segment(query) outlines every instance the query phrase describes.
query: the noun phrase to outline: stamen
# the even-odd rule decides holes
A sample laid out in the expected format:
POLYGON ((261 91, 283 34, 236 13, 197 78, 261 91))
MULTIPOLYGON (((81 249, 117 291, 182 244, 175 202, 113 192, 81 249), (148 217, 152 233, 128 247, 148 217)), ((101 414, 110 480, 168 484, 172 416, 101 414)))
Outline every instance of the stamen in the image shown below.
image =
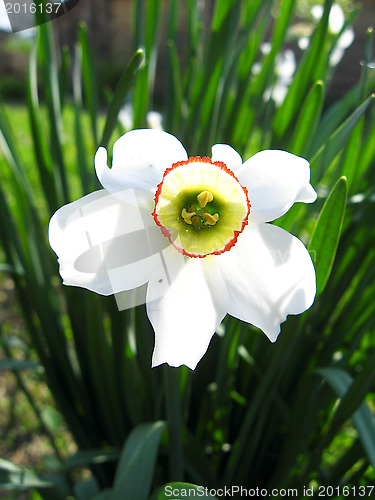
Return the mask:
POLYGON ((203 191, 198 195, 197 196, 197 200, 200 207, 200 208, 204 208, 207 204, 213 200, 213 196, 211 192, 207 191, 203 191))
POLYGON ((202 213, 202 218, 206 225, 215 225, 218 220, 219 220, 219 216, 217 213, 213 215, 212 215, 208 213, 204 213, 203 215, 202 213))
POLYGON ((181 213, 181 217, 183 218, 186 223, 191 225, 192 224, 192 220, 191 220, 194 215, 195 217, 195 212, 187 212, 185 208, 183 208, 181 213))

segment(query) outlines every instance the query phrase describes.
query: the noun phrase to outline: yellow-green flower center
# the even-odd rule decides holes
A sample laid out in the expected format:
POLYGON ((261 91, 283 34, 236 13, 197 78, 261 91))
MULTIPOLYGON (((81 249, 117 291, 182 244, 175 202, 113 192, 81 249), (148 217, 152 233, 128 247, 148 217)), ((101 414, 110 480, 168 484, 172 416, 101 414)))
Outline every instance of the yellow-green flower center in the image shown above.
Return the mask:
POLYGON ((164 235, 168 237, 177 250, 190 257, 204 257, 210 254, 219 254, 232 248, 247 223, 250 207, 246 189, 239 182, 231 171, 222 162, 213 162, 208 158, 193 157, 186 161, 177 163, 165 172, 163 179, 158 188, 155 198, 155 209, 153 213, 155 221, 161 228, 164 235))
POLYGON ((184 222, 190 225, 192 224, 197 227, 203 227, 207 225, 212 226, 216 224, 219 219, 219 213, 211 214, 207 205, 209 203, 213 201, 213 196, 211 192, 207 191, 203 191, 196 196, 197 204, 191 205, 187 208, 183 208, 181 212, 181 216, 184 220, 184 222))

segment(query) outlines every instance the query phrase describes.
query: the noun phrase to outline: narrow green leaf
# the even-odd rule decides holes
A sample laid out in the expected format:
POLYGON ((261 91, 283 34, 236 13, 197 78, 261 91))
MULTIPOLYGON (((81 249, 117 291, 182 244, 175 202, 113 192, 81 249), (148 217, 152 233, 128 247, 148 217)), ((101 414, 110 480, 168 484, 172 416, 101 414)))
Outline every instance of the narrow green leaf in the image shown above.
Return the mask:
POLYGON ((59 82, 61 103, 60 104, 62 108, 63 106, 69 91, 70 71, 70 67, 71 65, 69 48, 66 46, 64 46, 61 51, 61 61, 59 71, 59 82))
POLYGON ((186 5, 186 20, 188 35, 187 41, 188 45, 187 51, 190 56, 197 53, 199 49, 200 43, 200 34, 202 30, 201 15, 202 4, 194 0, 187 0, 186 5))
POLYGON ((237 0, 217 0, 215 3, 215 9, 212 22, 212 31, 214 32, 219 31, 226 22, 231 10, 237 2, 237 0))
POLYGON ((179 56, 176 41, 178 35, 180 0, 173 0, 169 3, 168 20, 168 31, 165 78, 166 82, 166 93, 164 119, 164 129, 172 131, 177 131, 181 120, 181 110, 183 102, 182 91, 182 75, 179 60, 179 56))
MULTIPOLYGON (((264 31, 268 23, 269 18, 271 15, 273 0, 258 0, 251 2, 247 2, 243 5, 243 9, 241 13, 241 20, 244 24, 243 40, 244 44, 241 51, 239 64, 237 70, 237 77, 244 83, 249 83, 249 78, 252 79, 252 68, 258 54, 261 43, 264 36, 264 31)), ((243 87, 241 91, 245 91, 243 87)))
POLYGON ((276 20, 274 31, 272 36, 270 53, 266 54, 262 62, 261 69, 254 83, 252 92, 257 96, 264 92, 266 85, 270 83, 269 78, 273 72, 275 61, 284 40, 286 32, 290 23, 290 20, 293 14, 296 2, 296 0, 284 0, 279 7, 280 10, 276 20))
POLYGON ((113 489, 111 489, 108 488, 103 490, 98 494, 96 495, 90 500, 113 500, 113 489))
POLYGON ((18 272, 16 268, 13 266, 9 264, 4 263, 0 263, 0 272, 5 272, 11 274, 9 275, 15 274, 13 275, 17 275, 18 272))
POLYGON ((375 156, 375 113, 373 113, 373 119, 372 124, 368 125, 366 122, 366 129, 363 131, 365 132, 361 147, 358 153, 358 163, 355 175, 355 181, 359 182, 366 174, 366 172, 372 163, 375 156))
POLYGON ((340 416, 342 422, 351 417, 354 412, 358 409, 363 402, 368 392, 371 391, 371 387, 375 374, 375 354, 372 354, 364 363, 361 370, 343 396, 339 407, 335 416, 340 416))
POLYGON ((133 15, 132 23, 133 27, 133 31, 132 35, 133 35, 134 48, 136 49, 143 46, 144 42, 144 19, 146 11, 145 4, 144 0, 137 0, 133 2, 132 1, 133 15))
POLYGON ((291 144, 288 150, 296 155, 307 156, 311 142, 320 119, 324 98, 324 83, 319 79, 313 86, 307 96, 294 129, 294 134, 292 138, 291 144))
POLYGON ((323 15, 313 35, 308 48, 305 52, 295 74, 287 95, 285 100, 276 113, 273 127, 275 136, 280 140, 287 131, 288 128, 299 110, 308 88, 312 85, 313 82, 319 79, 324 79, 324 75, 321 71, 317 73, 317 68, 322 68, 322 63, 326 61, 326 52, 325 47, 328 22, 329 15, 333 0, 326 0, 323 15))
MULTIPOLYGON (((151 498, 154 500, 166 500, 170 499, 177 500, 183 500, 187 498, 200 497, 198 498, 216 500, 217 497, 211 495, 209 489, 205 487, 183 482, 173 482, 165 485, 156 495, 151 498)), ((232 488, 236 488, 235 486, 232 488)))
POLYGON ((150 104, 149 93, 148 64, 146 60, 144 65, 137 74, 132 94, 133 96, 132 105, 133 103, 133 126, 135 129, 144 127, 146 123, 147 112, 149 108, 150 104))
POLYGON ((124 103, 125 97, 131 88, 137 73, 140 68, 144 58, 144 50, 138 49, 120 79, 115 90, 114 96, 109 108, 106 122, 102 138, 100 142, 100 145, 107 148, 111 136, 117 122, 117 117, 120 110, 124 103))
POLYGON ((15 177, 29 198, 32 196, 32 189, 27 178, 25 168, 22 161, 18 147, 15 141, 15 137, 4 111, 3 107, 0 102, 0 151, 2 150, 6 159, 10 166, 15 177))
MULTIPOLYGON (((184 465, 188 474, 190 479, 196 484, 215 484, 215 476, 210 461, 210 457, 208 457, 201 445, 199 438, 193 433, 186 429, 187 435, 184 450, 184 465)), ((202 407, 202 413, 204 413, 205 406, 202 407)), ((202 398, 203 400, 205 393, 202 398)))
POLYGON ((314 176, 321 176, 324 171, 330 164, 343 146, 348 136, 375 98, 375 94, 372 94, 355 110, 339 128, 335 130, 325 143, 314 156, 311 161, 311 171, 314 176))
POLYGON ((359 438, 357 438, 352 446, 346 450, 344 454, 339 458, 334 465, 330 467, 330 484, 337 484, 344 483, 344 477, 347 482, 347 475, 348 471, 353 470, 354 466, 363 458, 363 448, 361 442, 359 438))
POLYGON ((38 170, 40 179, 49 208, 52 213, 56 210, 59 202, 54 178, 52 173, 53 169, 53 164, 49 148, 47 147, 45 133, 41 121, 41 112, 39 104, 38 88, 37 59, 36 45, 35 44, 30 53, 27 84, 28 109, 33 139, 33 143, 38 170))
POLYGON ((175 40, 177 35, 178 35, 179 23, 179 13, 181 5, 180 4, 179 0, 172 0, 169 2, 168 19, 168 38, 171 40, 175 40))
POLYGON ((8 461, 0 458, 0 488, 15 489, 42 488, 52 488, 54 487, 53 483, 48 482, 41 479, 31 471, 15 465, 8 461))
POLYGON ((4 360, 0 360, 0 371, 7 370, 18 370, 33 369, 33 370, 38 368, 42 366, 38 363, 33 361, 24 360, 20 360, 6 359, 4 360))
POLYGON ((74 487, 75 496, 77 500, 91 500, 100 494, 99 492, 100 490, 96 478, 90 478, 90 479, 77 483, 74 487))
POLYGON ((88 168, 88 164, 85 155, 86 148, 85 147, 84 128, 82 120, 83 111, 82 100, 82 46, 77 46, 75 50, 75 55, 73 63, 72 72, 73 99, 74 113, 74 122, 75 138, 77 150, 77 159, 78 169, 80 176, 83 194, 89 193, 92 176, 92 172, 88 168))
POLYGON ((135 80, 133 92, 133 116, 134 128, 138 128, 144 126, 147 112, 152 106, 152 102, 154 90, 156 67, 158 48, 158 40, 161 24, 162 0, 148 0, 144 1, 135 2, 136 8, 136 21, 135 19, 136 31, 135 40, 137 49, 143 48, 145 56, 145 61, 135 80))
POLYGON ((339 179, 330 193, 322 209, 314 228, 310 243, 308 249, 314 260, 317 283, 317 295, 323 291, 329 276, 334 260, 341 230, 343 221, 346 204, 347 190, 347 182, 345 176, 339 179))
POLYGON ((215 130, 218 122, 225 84, 226 79, 234 56, 236 35, 241 12, 238 0, 220 1, 216 2, 210 36, 208 41, 203 64, 204 71, 199 72, 201 77, 196 80, 200 83, 196 87, 197 91, 196 100, 191 102, 191 110, 198 109, 200 114, 198 120, 196 112, 190 113, 188 128, 192 131, 192 149, 208 152, 211 142, 216 135, 215 130))
POLYGON ((370 26, 367 30, 366 35, 365 54, 365 58, 363 62, 363 68, 361 78, 361 96, 363 100, 366 95, 366 89, 368 82, 369 73, 370 65, 373 60, 373 54, 374 32, 374 28, 370 26))
POLYGON ((156 60, 155 60, 158 48, 158 37, 160 30, 160 25, 159 21, 161 17, 162 6, 163 2, 162 0, 147 0, 147 7, 145 10, 146 14, 145 25, 144 39, 145 45, 145 51, 148 56, 151 67, 149 68, 152 72, 150 75, 151 79, 150 83, 151 85, 151 89, 153 88, 155 67, 156 60))
POLYGON ((364 118, 363 116, 356 125, 353 130, 348 139, 347 145, 344 151, 339 163, 340 169, 340 175, 345 176, 348 181, 348 191, 349 191, 355 179, 358 178, 358 175, 361 169, 361 166, 358 161, 358 158, 361 151, 361 144, 364 127, 365 125, 364 118))
POLYGON ((99 104, 96 74, 94 67, 93 55, 92 53, 88 36, 88 31, 87 27, 83 22, 79 26, 78 38, 82 53, 82 68, 84 92, 91 119, 92 130, 95 144, 98 144, 97 120, 99 104))
MULTIPOLYGON (((359 103, 364 102, 361 98, 361 85, 358 83, 341 98, 331 105, 324 113, 312 143, 312 152, 314 155, 326 141, 329 136, 334 132, 353 111, 359 103)), ((375 74, 370 79, 371 73, 369 74, 369 82, 366 83, 366 89, 367 94, 371 94, 375 84, 375 74)))
POLYGON ((82 450, 78 451, 73 455, 69 457, 65 460, 65 466, 68 470, 76 467, 85 466, 93 464, 99 464, 117 460, 119 456, 119 451, 113 448, 108 449, 104 449, 82 450))
MULTIPOLYGON (((6 228, 0 238, 6 239, 3 246, 15 246, 18 248, 12 248, 11 253, 15 250, 18 255, 16 258, 17 264, 21 254, 24 254, 20 246, 23 239, 27 241, 27 246, 31 249, 36 243, 33 239, 36 231, 40 237, 40 232, 41 228, 35 212, 35 198, 33 190, 29 181, 26 169, 21 159, 13 132, 0 104, 0 150, 2 149, 9 164, 11 172, 10 181, 7 185, 2 183, 1 188, 6 189, 0 193, 0 205, 2 205, 2 214, 0 226, 6 228), (15 217, 10 213, 7 198, 9 191, 17 199, 18 211, 15 213, 15 217), (20 230, 19 234, 14 230, 16 222, 20 230)), ((17 273, 23 274, 24 264, 21 268, 16 265, 17 273)), ((9 261, 10 264, 15 263, 9 261)))
MULTIPOLYGON (((357 411, 352 416, 353 423, 357 430, 363 446, 367 453, 369 459, 373 466, 375 466, 375 421, 370 409, 365 401, 363 402, 357 411)), ((327 381, 339 397, 343 399, 353 383, 352 377, 346 371, 332 367, 328 367, 326 368, 321 368, 316 370, 317 373, 327 380, 327 381)))
POLYGON ((52 172, 55 176, 55 186, 60 189, 60 203, 70 201, 66 167, 64 161, 63 150, 62 146, 63 140, 63 126, 61 104, 56 51, 52 30, 51 23, 44 23, 39 30, 38 45, 40 66, 43 77, 44 89, 45 96, 49 118, 50 132, 50 145, 51 153, 55 167, 52 172))
POLYGON ((167 54, 168 58, 167 59, 168 68, 167 75, 167 88, 168 88, 166 101, 165 120, 165 126, 166 130, 177 131, 181 121, 183 102, 181 75, 177 48, 174 41, 170 40, 167 46, 168 51, 167 54))
POLYGON ((117 468, 114 485, 113 500, 143 500, 148 497, 152 483, 155 465, 160 439, 165 426, 164 422, 159 421, 151 424, 141 424, 134 429, 128 438, 126 442, 117 468))

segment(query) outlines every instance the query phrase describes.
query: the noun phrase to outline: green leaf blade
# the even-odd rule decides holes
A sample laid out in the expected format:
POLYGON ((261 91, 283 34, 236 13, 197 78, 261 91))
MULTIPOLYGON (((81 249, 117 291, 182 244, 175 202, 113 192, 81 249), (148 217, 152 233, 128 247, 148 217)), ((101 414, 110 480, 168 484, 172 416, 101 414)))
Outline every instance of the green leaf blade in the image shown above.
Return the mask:
MULTIPOLYGON (((352 416, 353 423, 357 430, 363 446, 367 453, 369 459, 374 467, 375 465, 375 421, 370 409, 366 402, 363 402, 358 409, 352 416)), ((344 370, 332 367, 328 367, 315 370, 317 373, 327 380, 329 384, 337 394, 341 398, 345 399, 345 395, 349 393, 353 384, 355 383, 350 375, 346 372, 344 370)))
POLYGON ((128 66, 121 77, 116 88, 111 104, 108 111, 107 118, 102 138, 100 142, 100 146, 107 148, 111 135, 117 123, 117 117, 120 110, 124 103, 125 97, 133 85, 134 79, 140 68, 144 58, 144 52, 140 48, 134 55, 128 66))
POLYGON ((13 490, 22 490, 30 488, 52 488, 54 487, 53 483, 41 479, 31 471, 15 465, 8 461, 0 458, 0 487, 13 490))
POLYGON ((134 429, 126 441, 118 466, 115 479, 113 493, 113 500, 143 500, 147 498, 149 494, 152 482, 155 463, 160 440, 165 426, 164 422, 160 421, 149 424, 141 424, 134 429))
POLYGON ((326 60, 326 49, 325 49, 327 34, 328 20, 333 0, 326 0, 322 17, 316 28, 311 41, 299 65, 285 100, 276 113, 273 126, 275 137, 280 140, 287 132, 299 109, 309 87, 315 81, 319 79, 324 79, 324 72, 321 68, 326 60))
POLYGON ((347 138, 375 98, 375 94, 372 94, 354 111, 340 127, 336 129, 325 143, 314 156, 311 161, 311 170, 314 176, 321 176, 324 171, 334 159, 344 145, 347 138))
POLYGON ((324 84, 321 80, 317 80, 311 89, 305 101, 297 122, 289 151, 296 155, 307 156, 312 139, 313 136, 318 125, 322 109, 324 98, 324 84))
POLYGON ((86 102, 90 114, 92 131, 95 144, 98 140, 98 126, 97 121, 99 105, 96 74, 94 66, 93 56, 90 45, 87 26, 82 22, 79 26, 78 37, 79 45, 82 52, 82 68, 83 84, 86 102))
POLYGON ((346 204, 347 192, 347 181, 345 177, 341 177, 337 182, 327 199, 323 207, 314 229, 308 249, 311 255, 315 256, 315 264, 317 283, 317 296, 322 292, 326 284, 332 268, 341 231, 346 204))

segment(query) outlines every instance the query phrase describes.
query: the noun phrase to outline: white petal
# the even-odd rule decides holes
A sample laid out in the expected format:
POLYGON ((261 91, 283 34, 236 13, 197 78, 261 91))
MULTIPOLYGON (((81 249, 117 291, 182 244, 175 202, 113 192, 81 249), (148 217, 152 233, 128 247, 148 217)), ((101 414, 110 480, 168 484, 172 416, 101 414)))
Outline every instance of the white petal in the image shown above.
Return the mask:
POLYGON ((163 130, 163 115, 160 113, 156 111, 149 111, 146 116, 147 124, 149 128, 159 130, 163 130))
POLYGON ((176 162, 187 159, 187 153, 178 139, 172 135, 160 130, 141 129, 131 131, 125 134, 116 141, 113 147, 113 155, 112 168, 107 167, 107 154, 105 148, 99 148, 95 157, 95 167, 98 178, 101 183, 112 195, 127 188, 155 192, 157 185, 161 182, 164 171, 176 162))
POLYGON ((338 46, 339 45, 335 46, 331 53, 329 58, 329 62, 332 67, 336 66, 341 60, 343 58, 345 51, 345 50, 340 47, 338 46))
MULTIPOLYGON (((330 11, 329 18, 329 28, 330 32, 334 34, 338 34, 341 30, 345 22, 345 16, 343 11, 341 7, 337 4, 333 4, 330 11)), ((312 16, 314 17, 315 21, 319 22, 323 15, 324 9, 322 5, 314 5, 311 9, 312 16)))
POLYGON ((324 9, 322 5, 313 5, 311 9, 311 13, 315 20, 315 21, 319 21, 323 15, 324 9))
POLYGON ((271 97, 273 99, 277 106, 281 106, 281 105, 284 101, 288 91, 288 84, 285 83, 280 80, 280 82, 276 83, 272 89, 272 92, 270 92, 269 96, 266 97, 266 99, 271 97))
POLYGON ((270 53, 272 47, 271 43, 267 42, 263 42, 260 47, 261 53, 266 55, 270 53))
POLYGON ((249 224, 245 230, 240 236, 237 243, 233 249, 217 257, 217 261, 220 265, 221 273, 227 284, 229 297, 228 313, 261 329, 273 343, 276 339, 280 331, 280 324, 285 321, 287 314, 300 314, 312 305, 316 291, 315 271, 309 253, 300 240, 278 227, 270 224, 249 224))
POLYGON ((337 45, 342 49, 345 49, 349 47, 353 42, 355 37, 355 33, 353 29, 351 28, 347 28, 340 36, 337 41, 337 45))
POLYGON ((125 129, 126 130, 131 130, 133 127, 133 109, 131 105, 129 104, 125 104, 120 110, 118 115, 118 119, 122 125, 125 129))
POLYGON ((163 270, 159 269, 151 279, 147 290, 147 313, 155 332, 155 344, 152 365, 156 366, 165 363, 176 367, 184 364, 193 370, 204 354, 215 331, 226 313, 226 306, 224 298, 218 294, 219 286, 213 291, 208 280, 205 276, 203 268, 204 264, 201 259, 190 259, 186 260, 172 247, 163 252, 166 264, 163 270))
POLYGON ((274 220, 286 213, 293 204, 298 201, 308 203, 315 201, 317 195, 310 183, 310 170, 308 161, 300 157, 284 151, 274 150, 266 150, 258 153, 248 159, 236 173, 242 185, 247 187, 251 205, 250 218, 257 222, 265 222, 274 220))
POLYGON ((295 55, 293 51, 288 49, 283 52, 281 52, 276 60, 276 72, 281 80, 286 83, 290 83, 292 77, 296 69, 296 62, 295 55))
POLYGON ((329 15, 329 28, 332 33, 337 34, 339 33, 344 25, 345 21, 345 16, 343 11, 341 7, 337 4, 333 4, 329 15))
POLYGON ((159 252, 169 244, 168 240, 162 236, 160 230, 153 222, 150 214, 139 209, 133 201, 134 193, 128 189, 129 204, 123 203, 103 190, 97 191, 59 209, 51 219, 49 227, 49 238, 51 246, 59 258, 60 272, 64 284, 83 287, 104 295, 108 295, 140 286, 148 280, 161 260, 159 252))
POLYGON ((306 50, 309 45, 309 41, 310 41, 308 37, 306 36, 302 36, 304 37, 299 38, 297 42, 298 46, 301 50, 306 50))
POLYGON ((259 74, 261 70, 261 66, 262 67, 260 62, 255 62, 252 67, 252 74, 255 75, 259 74))
POLYGON ((212 147, 212 161, 219 161, 225 163, 228 168, 234 172, 242 166, 242 158, 231 146, 223 144, 217 144, 212 147))

